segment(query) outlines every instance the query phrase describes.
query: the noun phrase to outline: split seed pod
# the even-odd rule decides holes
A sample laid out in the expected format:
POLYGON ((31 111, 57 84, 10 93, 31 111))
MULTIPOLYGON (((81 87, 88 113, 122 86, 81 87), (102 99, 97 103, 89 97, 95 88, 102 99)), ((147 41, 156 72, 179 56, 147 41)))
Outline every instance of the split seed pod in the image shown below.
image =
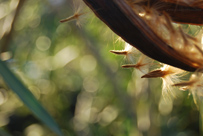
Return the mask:
MULTIPOLYGON (((198 60, 191 57, 184 53, 184 50, 179 51, 178 49, 172 46, 165 40, 161 39, 159 35, 154 31, 148 22, 140 15, 133 10, 133 6, 129 4, 129 0, 83 0, 93 11, 97 16, 117 34, 123 39, 127 42, 135 47, 143 53, 148 56, 163 63, 164 63, 189 71, 194 71, 199 68, 203 67, 203 62, 200 58, 203 56, 197 56, 198 60)), ((199 4, 196 4, 194 1, 190 6, 182 0, 182 2, 178 3, 179 0, 151 0, 146 2, 146 0, 140 3, 141 4, 146 6, 154 2, 161 2, 165 5, 161 8, 156 10, 156 12, 162 14, 165 12, 170 17, 172 21, 185 23, 198 24, 203 24, 202 13, 198 14, 194 11, 200 11, 203 7, 198 5, 202 5, 202 1, 199 1, 199 4), (190 14, 186 15, 178 9, 187 9, 191 9, 190 14), (169 9, 177 9, 170 12, 170 10, 168 12, 167 10, 163 11, 166 7, 170 7, 169 9), (196 16, 196 21, 191 17, 196 16)), ((178 41, 180 39, 175 39, 178 43, 182 44, 182 40, 178 41)), ((176 35, 180 36, 180 32, 176 35)), ((195 54, 196 56, 200 54, 195 54)), ((166 22, 167 27, 168 26, 166 22)))

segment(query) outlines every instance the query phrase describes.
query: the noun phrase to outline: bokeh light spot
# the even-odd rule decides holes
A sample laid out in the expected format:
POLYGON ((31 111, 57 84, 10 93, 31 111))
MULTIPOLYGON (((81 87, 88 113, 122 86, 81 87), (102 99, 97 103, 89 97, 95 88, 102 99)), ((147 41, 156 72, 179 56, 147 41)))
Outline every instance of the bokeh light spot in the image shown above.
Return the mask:
POLYGON ((36 40, 36 44, 37 48, 41 51, 45 51, 49 49, 51 45, 51 40, 46 36, 42 36, 38 37, 38 39, 36 40))
POLYGON ((0 58, 1 56, 1 60, 5 61, 10 59, 12 55, 11 52, 3 52, 2 54, 1 52, 0 58))
POLYGON ((69 46, 64 48, 58 52, 57 53, 53 58, 53 69, 55 69, 63 67, 68 63, 78 57, 79 53, 77 48, 73 46, 69 46))
POLYGON ((97 62, 93 56, 91 55, 87 55, 85 56, 81 59, 80 64, 81 69, 85 72, 89 72, 93 71, 96 67, 97 66, 97 62))
POLYGON ((36 124, 33 124, 29 126, 25 129, 25 135, 28 136, 43 136, 43 132, 44 134, 42 127, 40 125, 36 124))
POLYGON ((83 83, 83 86, 86 91, 89 92, 94 92, 98 90, 99 84, 98 80, 95 78, 91 77, 87 77, 87 79, 86 77, 83 83))
POLYGON ((173 102, 169 100, 167 101, 163 99, 161 99, 159 105, 159 112, 163 115, 168 115, 170 112, 171 114, 171 112, 173 108, 173 102))

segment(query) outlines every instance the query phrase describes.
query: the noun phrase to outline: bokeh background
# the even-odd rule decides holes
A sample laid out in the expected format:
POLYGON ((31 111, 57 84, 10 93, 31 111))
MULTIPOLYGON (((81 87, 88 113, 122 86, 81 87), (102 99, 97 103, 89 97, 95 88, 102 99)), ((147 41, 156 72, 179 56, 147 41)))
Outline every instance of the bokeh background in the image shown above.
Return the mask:
MULTIPOLYGON (((133 69, 124 69, 120 66, 126 63, 126 59, 122 56, 117 56, 110 53, 109 50, 119 49, 123 49, 125 42, 117 40, 119 37, 115 34, 89 10, 80 21, 81 27, 77 26, 75 21, 64 23, 58 22, 62 19, 74 14, 74 5, 72 0, 0 0, 0 35, 1 59, 5 61, 11 69, 42 104, 56 121, 65 135, 70 136, 199 136, 201 131, 200 126, 199 112, 190 95, 186 92, 182 92, 172 101, 167 101, 162 98, 161 91, 161 79, 141 79, 142 73, 133 69)), ((9 135, 16 136, 57 136, 34 116, 5 83, 0 77, 0 135, 5 136, 9 135)), ((197 31, 197 27, 191 30, 197 31)), ((88 7, 81 7, 86 9, 88 7)))

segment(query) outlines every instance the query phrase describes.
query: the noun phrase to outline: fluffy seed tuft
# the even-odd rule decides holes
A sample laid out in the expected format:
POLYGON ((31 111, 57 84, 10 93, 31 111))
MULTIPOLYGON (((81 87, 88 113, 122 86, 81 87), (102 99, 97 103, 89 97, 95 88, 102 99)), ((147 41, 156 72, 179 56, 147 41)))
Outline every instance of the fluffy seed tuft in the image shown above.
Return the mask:
POLYGON ((148 71, 149 67, 153 65, 153 60, 148 57, 144 55, 141 55, 139 58, 139 59, 136 64, 130 64, 122 65, 123 68, 134 68, 139 70, 143 73, 146 73, 148 71))
POLYGON ((60 20, 61 23, 68 22, 76 20, 76 24, 79 28, 80 27, 82 26, 81 21, 82 23, 82 16, 88 12, 83 11, 84 9, 84 3, 80 0, 75 0, 73 1, 74 9, 74 14, 64 19, 60 20))
POLYGON ((152 71, 147 74, 143 75, 142 78, 155 78, 159 77, 161 78, 163 82, 162 83, 162 93, 163 97, 168 98, 172 97, 170 96, 176 97, 177 93, 174 91, 176 91, 176 87, 174 86, 173 85, 181 81, 180 78, 183 75, 184 71, 180 69, 164 64, 163 67, 157 70, 152 71))
POLYGON ((135 56, 138 55, 139 51, 134 47, 127 43, 126 42, 124 50, 112 50, 109 52, 119 55, 124 55, 130 63, 133 63, 135 60, 135 56))
POLYGON ((199 102, 202 98, 203 100, 203 76, 202 72, 203 72, 202 70, 198 70, 198 71, 191 75, 190 79, 188 80, 190 81, 180 82, 173 85, 174 86, 179 87, 180 90, 184 91, 189 90, 189 95, 191 94, 193 97, 194 102, 197 106, 198 107, 199 102))

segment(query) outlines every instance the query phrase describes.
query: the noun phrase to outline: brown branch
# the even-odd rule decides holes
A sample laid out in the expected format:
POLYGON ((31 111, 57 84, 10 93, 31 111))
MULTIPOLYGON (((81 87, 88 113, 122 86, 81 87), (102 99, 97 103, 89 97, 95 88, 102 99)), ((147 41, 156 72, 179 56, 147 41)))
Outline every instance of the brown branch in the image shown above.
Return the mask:
POLYGON ((18 6, 17 6, 14 17, 13 21, 11 25, 11 29, 9 33, 4 36, 2 40, 3 40, 1 47, 0 53, 1 51, 1 53, 7 51, 9 47, 10 42, 11 42, 14 31, 13 27, 19 15, 20 11, 20 10, 24 4, 25 0, 19 0, 18 6))

